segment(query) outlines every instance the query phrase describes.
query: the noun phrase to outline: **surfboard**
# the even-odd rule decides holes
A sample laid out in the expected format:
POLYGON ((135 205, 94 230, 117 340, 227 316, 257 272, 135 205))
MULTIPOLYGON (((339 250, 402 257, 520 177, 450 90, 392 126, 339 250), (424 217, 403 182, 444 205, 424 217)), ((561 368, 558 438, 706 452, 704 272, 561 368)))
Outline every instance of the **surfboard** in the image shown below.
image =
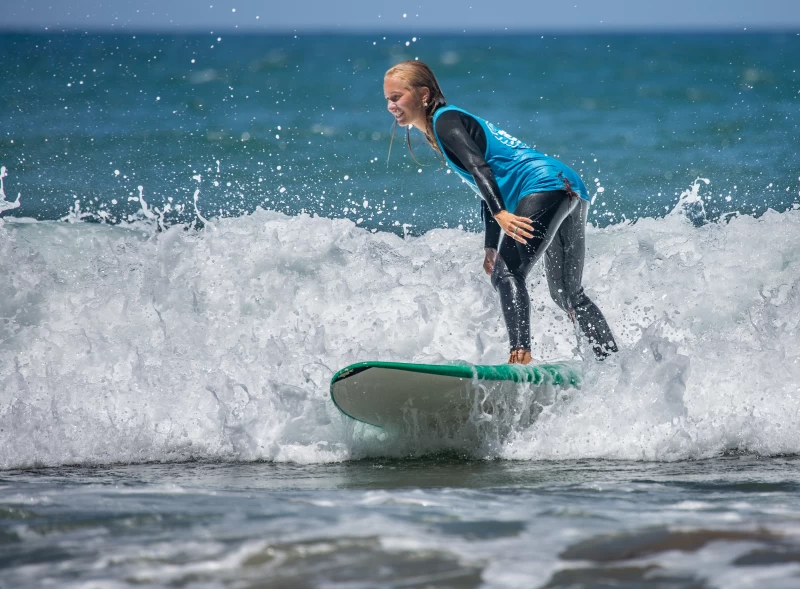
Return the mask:
POLYGON ((412 420, 417 423, 421 419, 454 422, 466 422, 476 409, 476 402, 483 404, 493 395, 498 398, 519 392, 521 388, 580 388, 581 372, 579 363, 566 361, 534 365, 505 364, 501 365, 474 365, 466 363, 438 365, 373 361, 353 364, 338 371, 331 379, 330 392, 334 405, 345 415, 357 421, 380 427, 408 424, 412 420))

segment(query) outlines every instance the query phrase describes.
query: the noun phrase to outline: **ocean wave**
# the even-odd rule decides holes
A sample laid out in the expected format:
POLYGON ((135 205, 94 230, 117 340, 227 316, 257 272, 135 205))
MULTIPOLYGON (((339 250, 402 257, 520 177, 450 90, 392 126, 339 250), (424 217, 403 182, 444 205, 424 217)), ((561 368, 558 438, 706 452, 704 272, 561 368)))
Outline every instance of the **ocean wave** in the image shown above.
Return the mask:
MULTIPOLYGON (((347 220, 258 210, 251 215, 214 220, 201 231, 182 226, 160 227, 155 220, 122 226, 87 223, 0 221, 0 469, 48 465, 191 460, 329 462, 380 455, 422 454, 442 449, 442 442, 421 436, 400 438, 346 422, 327 397, 329 379, 338 368, 362 360, 504 362, 507 342, 498 299, 482 269, 482 237, 459 229, 436 229, 416 238, 366 230, 347 220)), ((546 405, 537 420, 501 440, 467 449, 474 454, 512 459, 596 458, 674 460, 712 456, 731 450, 769 455, 800 453, 796 432, 800 424, 800 211, 768 212, 761 217, 733 216, 717 222, 696 224, 698 182, 669 216, 589 229, 585 285, 606 315, 623 349, 615 359, 601 364, 584 362, 585 386, 546 405)), ((541 270, 529 278, 533 312, 533 356, 542 359, 581 358, 572 325, 550 299, 541 270)))

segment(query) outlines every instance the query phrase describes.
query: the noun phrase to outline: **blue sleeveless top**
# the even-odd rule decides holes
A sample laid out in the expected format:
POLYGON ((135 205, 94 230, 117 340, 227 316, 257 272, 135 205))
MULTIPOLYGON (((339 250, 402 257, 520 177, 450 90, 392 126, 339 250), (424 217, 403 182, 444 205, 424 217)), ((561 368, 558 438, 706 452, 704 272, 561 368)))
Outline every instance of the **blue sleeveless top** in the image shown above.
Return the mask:
POLYGON ((519 201, 523 196, 534 193, 567 189, 566 179, 573 191, 585 200, 589 200, 587 189, 580 177, 576 172, 555 158, 547 156, 501 130, 485 120, 455 106, 443 106, 434 113, 432 124, 433 132, 442 154, 450 168, 454 171, 482 197, 472 175, 466 170, 458 166, 448 157, 436 132, 436 122, 442 113, 452 110, 461 112, 475 119, 482 127, 486 137, 487 145, 484 157, 494 175, 502 195, 506 209, 513 214, 519 201))

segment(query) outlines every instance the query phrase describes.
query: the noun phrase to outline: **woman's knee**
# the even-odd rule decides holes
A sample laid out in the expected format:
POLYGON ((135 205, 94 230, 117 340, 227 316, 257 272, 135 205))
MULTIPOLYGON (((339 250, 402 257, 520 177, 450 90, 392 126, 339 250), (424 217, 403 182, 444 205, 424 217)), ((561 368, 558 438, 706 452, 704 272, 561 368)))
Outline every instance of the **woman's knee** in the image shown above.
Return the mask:
POLYGON ((576 312, 581 308, 586 296, 582 287, 575 290, 569 290, 562 287, 556 287, 550 286, 550 293, 553 300, 561 309, 569 313, 576 312))
POLYGON ((491 276, 491 283, 495 290, 498 290, 502 282, 510 279, 512 276, 510 272, 504 264, 500 268, 499 259, 496 263, 491 276))
POLYGON ((558 307, 565 311, 569 311, 570 307, 568 298, 566 294, 562 288, 554 288, 550 287, 550 293, 551 297, 558 307))
POLYGON ((491 276, 491 283, 496 291, 502 282, 513 278, 513 275, 500 254, 496 258, 493 270, 491 276))

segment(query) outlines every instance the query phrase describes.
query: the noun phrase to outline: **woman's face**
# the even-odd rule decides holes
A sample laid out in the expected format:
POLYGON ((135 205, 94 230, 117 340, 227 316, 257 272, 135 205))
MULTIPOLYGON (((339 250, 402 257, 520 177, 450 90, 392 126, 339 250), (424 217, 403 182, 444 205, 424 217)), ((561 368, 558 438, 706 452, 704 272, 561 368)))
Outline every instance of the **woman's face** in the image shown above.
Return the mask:
POLYGON ((403 81, 392 77, 385 77, 384 82, 384 94, 387 101, 387 109, 395 118, 399 125, 412 125, 419 129, 424 131, 427 123, 423 101, 427 100, 429 92, 427 88, 422 88, 422 96, 418 96, 416 92, 408 88, 403 81))

